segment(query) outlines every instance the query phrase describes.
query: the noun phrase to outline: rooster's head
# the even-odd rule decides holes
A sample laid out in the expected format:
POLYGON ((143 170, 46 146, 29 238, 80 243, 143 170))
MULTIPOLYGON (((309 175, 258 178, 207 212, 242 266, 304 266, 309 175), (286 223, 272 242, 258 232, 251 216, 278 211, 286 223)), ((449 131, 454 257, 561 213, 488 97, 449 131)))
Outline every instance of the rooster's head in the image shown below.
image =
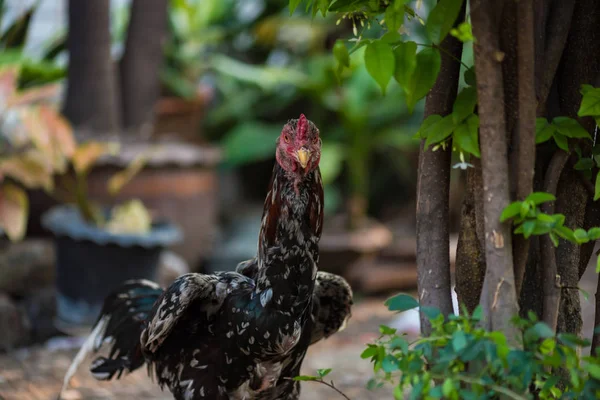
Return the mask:
POLYGON ((296 175, 303 176, 317 168, 320 160, 321 152, 321 140, 319 136, 319 131, 313 122, 309 121, 302 113, 299 119, 292 119, 284 126, 280 135, 277 140, 277 144, 276 159, 280 166, 289 173, 296 175))

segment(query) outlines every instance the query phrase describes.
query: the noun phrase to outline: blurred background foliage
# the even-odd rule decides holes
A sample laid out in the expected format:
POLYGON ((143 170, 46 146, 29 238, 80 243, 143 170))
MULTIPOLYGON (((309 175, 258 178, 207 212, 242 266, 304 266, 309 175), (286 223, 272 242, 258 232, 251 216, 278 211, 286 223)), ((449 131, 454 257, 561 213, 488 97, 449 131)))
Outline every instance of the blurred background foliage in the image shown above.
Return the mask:
MULTIPOLYGON (((321 168, 325 184, 328 215, 358 207, 358 213, 383 218, 388 209, 393 210, 411 201, 415 179, 417 141, 412 138, 422 120, 423 104, 419 103, 412 114, 406 109, 403 91, 393 82, 384 97, 366 70, 362 56, 352 56, 350 66, 338 77, 332 48, 338 38, 349 38, 353 27, 349 20, 317 17, 299 7, 290 18, 287 0, 170 0, 168 14, 168 35, 164 47, 164 63, 160 76, 163 95, 192 99, 203 91, 212 93, 210 104, 206 105, 200 135, 207 141, 220 145, 225 153, 223 168, 242 170, 262 181, 268 180, 273 158, 273 144, 285 121, 303 113, 320 128, 324 143, 321 168), (266 165, 257 170, 254 165, 266 165)), ((24 8, 8 22, 3 20, 0 39, 0 63, 16 57, 22 60, 20 86, 24 87, 61 80, 65 75, 65 29, 60 29, 35 49, 36 58, 22 51, 27 38, 28 27, 36 8, 37 2, 24 8)), ((113 1, 111 21, 113 52, 118 56, 122 49, 129 17, 129 1, 113 1)), ((404 22, 401 33, 420 43, 427 43, 427 37, 418 17, 404 22)), ((433 0, 417 0, 410 2, 421 18, 425 18, 433 0)), ((382 35, 382 28, 374 25, 368 29, 360 27, 365 37, 382 35)))

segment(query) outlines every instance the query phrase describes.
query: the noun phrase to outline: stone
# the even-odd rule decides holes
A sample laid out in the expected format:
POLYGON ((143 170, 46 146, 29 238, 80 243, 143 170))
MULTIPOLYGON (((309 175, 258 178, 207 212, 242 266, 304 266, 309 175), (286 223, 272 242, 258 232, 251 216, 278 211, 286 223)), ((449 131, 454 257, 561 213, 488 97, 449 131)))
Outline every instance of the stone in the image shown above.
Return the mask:
POLYGON ((48 339, 61 333, 55 326, 54 321, 56 314, 56 290, 54 286, 49 286, 27 296, 23 301, 23 306, 30 322, 30 338, 31 342, 36 343, 44 342, 48 339))
POLYGON ((35 239, 27 239, 20 242, 11 243, 0 250, 0 290, 15 296, 24 296, 41 288, 54 284, 55 274, 55 262, 54 247, 51 240, 35 239))
POLYGON ((20 307, 5 293, 0 293, 0 351, 7 351, 12 350, 19 346, 26 344, 29 339, 29 330, 30 324, 25 311, 20 307))

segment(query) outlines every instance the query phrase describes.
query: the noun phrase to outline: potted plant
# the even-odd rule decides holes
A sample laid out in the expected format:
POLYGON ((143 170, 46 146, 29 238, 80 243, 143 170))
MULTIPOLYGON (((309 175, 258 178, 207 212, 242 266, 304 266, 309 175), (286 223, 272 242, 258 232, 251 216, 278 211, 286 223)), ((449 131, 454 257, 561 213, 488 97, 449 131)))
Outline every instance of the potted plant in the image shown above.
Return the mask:
POLYGON ((233 5, 231 1, 217 0, 202 1, 192 0, 170 1, 168 12, 168 26, 167 39, 164 45, 164 61, 160 76, 162 89, 161 97, 156 106, 156 121, 154 129, 155 134, 160 136, 176 134, 180 138, 190 141, 201 141, 199 129, 204 110, 212 98, 212 90, 207 86, 201 84, 200 80, 210 67, 208 49, 221 41, 226 32, 222 24, 230 14, 233 5))
MULTIPOLYGON (((64 203, 51 209, 42 217, 42 224, 55 236, 57 279, 57 325, 60 329, 68 330, 75 326, 86 326, 93 323, 99 312, 103 301, 113 288, 128 279, 155 279, 160 255, 164 248, 181 240, 182 235, 179 229, 171 223, 154 219, 148 209, 137 199, 129 200, 108 208, 91 200, 87 187, 88 176, 93 166, 104 156, 117 153, 118 146, 113 143, 88 142, 77 146, 69 160, 73 173, 61 176, 53 193, 64 203)), ((109 179, 107 184, 109 192, 115 195, 144 167, 145 157, 138 157, 135 161, 109 179)))
POLYGON ((0 139, 1 143, 0 160, 0 228, 11 241, 20 240, 25 236, 29 211, 29 200, 26 189, 42 189, 48 192, 54 190, 53 174, 65 172, 67 165, 64 159, 74 152, 75 145, 67 125, 57 112, 56 105, 60 87, 54 83, 23 90, 18 89, 18 84, 23 65, 16 58, 0 67, 0 139))

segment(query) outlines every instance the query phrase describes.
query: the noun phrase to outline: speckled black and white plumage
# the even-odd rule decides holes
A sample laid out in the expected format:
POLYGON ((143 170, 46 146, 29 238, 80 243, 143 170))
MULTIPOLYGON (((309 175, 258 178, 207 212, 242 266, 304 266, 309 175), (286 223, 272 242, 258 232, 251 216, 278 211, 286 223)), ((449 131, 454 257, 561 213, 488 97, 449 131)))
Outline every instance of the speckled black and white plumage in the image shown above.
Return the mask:
POLYGON ((212 275, 194 274, 182 275, 164 292, 147 282, 133 283, 108 299, 87 347, 80 351, 95 350, 106 340, 112 340, 112 348, 109 358, 98 358, 92 365, 91 371, 100 379, 108 379, 139 367, 145 362, 161 386, 168 387, 176 399, 255 399, 260 400, 295 399, 299 397, 300 385, 290 379, 299 374, 301 364, 309 345, 338 331, 350 315, 352 291, 341 277, 317 271, 319 253, 318 247, 323 221, 323 190, 318 164, 320 157, 320 141, 316 127, 302 116, 299 120, 293 120, 285 126, 277 144, 277 161, 265 201, 257 257, 239 265, 238 272, 223 272, 212 275), (135 298, 143 306, 137 307, 130 301, 135 298))

